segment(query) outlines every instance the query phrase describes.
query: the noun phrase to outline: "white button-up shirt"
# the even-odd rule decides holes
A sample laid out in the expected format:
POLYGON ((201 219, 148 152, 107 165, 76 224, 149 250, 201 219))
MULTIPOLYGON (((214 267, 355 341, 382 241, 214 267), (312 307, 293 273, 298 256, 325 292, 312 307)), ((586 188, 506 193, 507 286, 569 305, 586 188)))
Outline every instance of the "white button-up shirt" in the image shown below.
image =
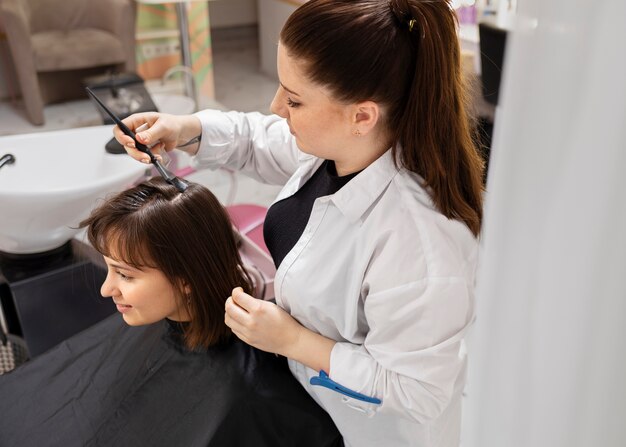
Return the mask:
MULTIPOLYGON (((331 416, 344 437, 347 446, 357 447, 376 446, 459 446, 461 395, 465 380, 466 361, 463 337, 473 318, 473 294, 478 242, 464 224, 447 218, 437 211, 420 177, 404 169, 396 168, 389 150, 334 194, 316 199, 307 225, 300 239, 284 259, 276 273, 275 290, 277 303, 306 327, 338 342, 331 352, 330 378, 347 388, 382 400, 381 404, 365 403, 308 382, 319 373, 290 359, 290 368, 302 385, 331 416)), ((285 185, 276 202, 294 194, 324 161, 299 151, 285 121, 279 117, 250 113, 204 111, 197 114, 203 125, 202 143, 194 162, 200 167, 227 167, 241 171, 263 182, 285 185)))

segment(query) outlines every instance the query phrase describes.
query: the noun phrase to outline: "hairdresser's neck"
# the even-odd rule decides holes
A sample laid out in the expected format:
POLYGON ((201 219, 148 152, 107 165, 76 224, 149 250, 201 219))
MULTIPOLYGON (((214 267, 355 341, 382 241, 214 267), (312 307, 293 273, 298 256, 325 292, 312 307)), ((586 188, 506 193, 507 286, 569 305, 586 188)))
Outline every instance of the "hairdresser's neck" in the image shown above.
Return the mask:
POLYGON ((349 144, 346 150, 339 155, 335 160, 335 166, 338 176, 343 176, 359 172, 365 169, 383 155, 391 146, 390 140, 375 132, 371 132, 366 135, 356 136, 351 137, 349 144))

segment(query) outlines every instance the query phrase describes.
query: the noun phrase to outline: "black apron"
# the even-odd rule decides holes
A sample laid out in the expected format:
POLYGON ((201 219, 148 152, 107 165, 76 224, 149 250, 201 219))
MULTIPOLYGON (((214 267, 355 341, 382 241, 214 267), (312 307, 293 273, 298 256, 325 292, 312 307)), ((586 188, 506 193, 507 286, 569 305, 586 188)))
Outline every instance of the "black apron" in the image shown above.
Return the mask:
POLYGON ((293 446, 303 447, 344 446, 340 435, 330 418, 312 399, 292 376, 284 358, 256 350, 235 338, 227 345, 193 353, 183 347, 176 326, 165 321, 141 327, 128 327, 119 315, 114 315, 64 342, 0 378, 0 447, 59 446, 133 446, 184 446, 260 447, 293 446))

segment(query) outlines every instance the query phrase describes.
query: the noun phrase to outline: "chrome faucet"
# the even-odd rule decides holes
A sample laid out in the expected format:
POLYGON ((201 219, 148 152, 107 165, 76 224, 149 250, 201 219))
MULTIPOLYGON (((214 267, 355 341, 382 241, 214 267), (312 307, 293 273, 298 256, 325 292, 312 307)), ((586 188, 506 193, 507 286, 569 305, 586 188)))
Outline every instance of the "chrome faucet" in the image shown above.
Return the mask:
POLYGON ((1 169, 4 165, 11 164, 15 163, 16 159, 14 155, 8 153, 0 157, 0 167, 1 169))

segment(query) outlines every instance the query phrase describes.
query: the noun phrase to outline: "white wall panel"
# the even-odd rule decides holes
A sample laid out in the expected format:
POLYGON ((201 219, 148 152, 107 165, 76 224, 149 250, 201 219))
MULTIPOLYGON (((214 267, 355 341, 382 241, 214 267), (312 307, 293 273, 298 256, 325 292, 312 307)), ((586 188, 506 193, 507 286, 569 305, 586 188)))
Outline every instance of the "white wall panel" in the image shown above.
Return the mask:
POLYGON ((568 0, 519 0, 515 30, 510 37, 492 153, 477 298, 477 319, 470 343, 470 371, 463 447, 576 447, 581 446, 623 447, 626 443, 626 62, 626 2, 619 0, 572 2, 568 0))

